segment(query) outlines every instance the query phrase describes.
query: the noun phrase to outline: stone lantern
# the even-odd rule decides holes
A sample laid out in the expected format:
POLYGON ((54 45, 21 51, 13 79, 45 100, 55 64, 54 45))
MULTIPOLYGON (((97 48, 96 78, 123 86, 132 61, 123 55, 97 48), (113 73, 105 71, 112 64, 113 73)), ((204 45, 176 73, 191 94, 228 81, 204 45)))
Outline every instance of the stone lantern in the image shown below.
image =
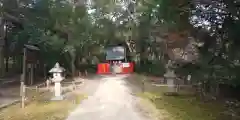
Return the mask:
POLYGON ((167 82, 168 88, 168 92, 172 93, 170 92, 176 92, 175 89, 175 80, 176 76, 173 70, 169 70, 169 68, 166 73, 165 72, 164 76, 167 82))
POLYGON ((56 63, 54 67, 48 72, 53 74, 53 76, 52 80, 55 84, 54 90, 55 94, 54 94, 55 96, 51 99, 54 100, 63 100, 63 96, 61 94, 62 90, 61 92, 61 81, 64 80, 63 73, 65 70, 63 67, 61 67, 59 63, 56 63))

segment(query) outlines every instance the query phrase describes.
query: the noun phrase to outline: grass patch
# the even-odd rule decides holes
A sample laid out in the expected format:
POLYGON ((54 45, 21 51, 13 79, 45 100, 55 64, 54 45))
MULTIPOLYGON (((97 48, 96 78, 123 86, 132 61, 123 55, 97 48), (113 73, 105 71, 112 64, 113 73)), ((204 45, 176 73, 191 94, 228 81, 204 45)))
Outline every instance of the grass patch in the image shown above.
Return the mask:
MULTIPOLYGON (((147 80, 144 85, 144 92, 139 92, 137 95, 141 97, 152 102, 157 109, 159 113, 159 117, 157 117, 161 120, 218 120, 219 117, 221 112, 225 111, 224 110, 223 104, 219 103, 215 101, 211 102, 204 102, 197 100, 195 96, 193 94, 194 91, 190 88, 185 88, 181 90, 177 96, 167 96, 163 94, 167 91, 167 87, 161 86, 158 87, 151 84, 151 82, 147 80)), ((143 87, 140 83, 143 76, 135 75, 131 78, 134 83, 140 87, 143 87)))
POLYGON ((158 87, 152 86, 151 85, 152 89, 146 92, 138 94, 143 98, 147 98, 145 99, 151 100, 158 110, 164 110, 168 112, 169 113, 168 118, 169 116, 168 120, 216 120, 219 116, 221 111, 222 113, 223 109, 223 108, 221 104, 216 102, 209 102, 205 103, 198 100, 191 94, 185 93, 187 92, 182 92, 177 96, 167 96, 163 95, 163 91, 166 89, 163 87, 158 87))
MULTIPOLYGON (((65 120, 69 113, 71 111, 75 108, 76 104, 81 103, 79 102, 85 98, 85 96, 84 95, 78 94, 73 94, 75 95, 71 96, 71 99, 67 99, 62 101, 54 101, 39 99, 37 99, 31 102, 24 108, 20 108, 20 104, 13 105, 11 106, 1 110, 0 113, 0 119, 3 120, 65 120)), ((35 98, 39 98, 39 95, 38 97, 35 98)))

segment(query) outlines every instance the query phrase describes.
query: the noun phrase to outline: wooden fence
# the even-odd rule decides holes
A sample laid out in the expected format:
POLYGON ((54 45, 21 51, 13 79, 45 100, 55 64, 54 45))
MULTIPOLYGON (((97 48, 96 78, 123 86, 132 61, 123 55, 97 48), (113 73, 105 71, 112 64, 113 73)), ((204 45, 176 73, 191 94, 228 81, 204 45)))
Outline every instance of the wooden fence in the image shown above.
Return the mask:
MULTIPOLYGON (((44 97, 42 96, 47 96, 49 97, 55 95, 53 94, 54 90, 54 87, 52 85, 53 82, 49 79, 44 82, 40 84, 33 86, 27 86, 23 84, 25 83, 21 82, 20 89, 21 104, 21 108, 25 108, 26 104, 35 100, 38 99, 37 96, 44 97)), ((62 91, 63 93, 66 92, 72 91, 76 90, 78 86, 77 86, 75 81, 70 81, 72 82, 62 82, 62 84, 67 84, 67 87, 63 87, 62 91)))

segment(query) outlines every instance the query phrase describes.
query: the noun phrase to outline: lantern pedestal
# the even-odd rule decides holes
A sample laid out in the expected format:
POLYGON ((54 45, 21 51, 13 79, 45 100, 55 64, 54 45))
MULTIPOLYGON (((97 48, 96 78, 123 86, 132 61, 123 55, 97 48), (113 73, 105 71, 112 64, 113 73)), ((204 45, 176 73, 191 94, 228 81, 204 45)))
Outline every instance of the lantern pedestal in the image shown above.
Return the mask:
POLYGON ((61 83, 59 82, 55 82, 54 93, 55 91, 54 96, 51 100, 63 100, 64 98, 61 94, 62 90, 61 92, 61 83))
POLYGON ((169 70, 164 74, 164 76, 167 81, 168 89, 168 93, 171 93, 176 92, 175 89, 175 78, 176 76, 174 72, 175 71, 169 70))
POLYGON ((174 78, 166 78, 168 87, 168 92, 171 93, 176 92, 175 89, 174 78))

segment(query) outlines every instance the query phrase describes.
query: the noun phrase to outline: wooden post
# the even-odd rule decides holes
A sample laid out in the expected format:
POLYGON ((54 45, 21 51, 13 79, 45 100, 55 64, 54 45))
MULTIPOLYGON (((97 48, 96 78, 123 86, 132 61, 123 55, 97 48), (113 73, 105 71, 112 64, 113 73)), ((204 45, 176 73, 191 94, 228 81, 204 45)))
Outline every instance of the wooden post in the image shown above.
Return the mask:
POLYGON ((21 94, 21 108, 24 108, 25 106, 25 100, 26 86, 25 87, 24 82, 21 82, 21 91, 20 89, 21 93, 20 96, 21 94))
POLYGON ((144 94, 145 90, 145 77, 142 81, 142 91, 144 94))
POLYGON ((76 86, 75 81, 72 81, 73 89, 74 90, 76 90, 76 86))
POLYGON ((25 86, 26 72, 26 48, 23 49, 23 55, 24 53, 23 58, 23 62, 22 73, 20 81, 21 83, 20 89, 21 103, 21 108, 24 108, 25 104, 24 101, 25 103, 25 86))
POLYGON ((81 77, 81 72, 80 70, 78 76, 81 77))
POLYGON ((124 48, 124 55, 125 59, 124 57, 125 62, 127 62, 127 57, 126 48, 124 48))
POLYGON ((34 77, 34 64, 30 64, 30 84, 33 85, 34 77))
POLYGON ((24 81, 23 83, 21 80, 20 85, 20 96, 22 96, 23 92, 24 81))
POLYGON ((35 87, 36 91, 37 93, 38 91, 38 86, 35 87))
POLYGON ((21 78, 22 81, 20 82, 25 82, 26 76, 26 54, 27 50, 28 49, 24 48, 23 53, 24 53, 23 57, 23 61, 22 74, 22 80, 21 78))
POLYGON ((88 73, 86 69, 85 72, 85 76, 88 76, 88 73))
POLYGON ((50 81, 49 78, 46 82, 46 86, 49 91, 50 85, 50 81))
POLYGON ((43 69, 44 75, 44 79, 48 78, 47 77, 46 69, 46 65, 45 63, 43 69))

